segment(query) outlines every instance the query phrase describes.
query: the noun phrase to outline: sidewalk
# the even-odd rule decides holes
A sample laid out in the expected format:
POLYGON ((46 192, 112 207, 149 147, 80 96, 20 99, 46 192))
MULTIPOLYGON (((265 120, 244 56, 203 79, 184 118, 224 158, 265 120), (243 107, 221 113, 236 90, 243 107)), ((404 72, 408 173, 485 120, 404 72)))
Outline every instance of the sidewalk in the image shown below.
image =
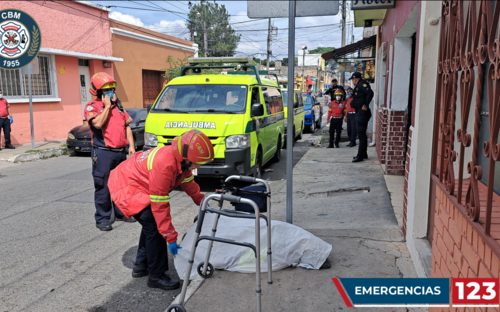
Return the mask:
MULTIPOLYGON (((312 148, 294 168, 294 200, 293 223, 309 231, 331 244, 333 249, 329 257, 332 267, 325 270, 307 270, 300 268, 289 268, 273 273, 274 284, 270 285, 262 277, 262 311, 338 311, 348 309, 331 280, 335 277, 417 277, 394 212, 389 193, 380 164, 377 160, 374 148, 369 148, 369 160, 355 164, 350 161, 358 150, 344 147, 339 149, 312 148)), ((211 278, 206 280, 185 305, 187 311, 218 311, 255 311, 255 275, 217 270, 211 278)), ((272 219, 286 221, 286 181, 272 181, 271 186, 273 194, 272 219)), ((407 311, 404 307, 388 311, 407 311)), ((371 311, 365 307, 362 311, 371 311)))
POLYGON ((64 139, 51 140, 49 141, 35 142, 33 149, 30 143, 19 145, 14 145, 15 149, 6 149, 2 148, 0 152, 0 161, 7 161, 16 163, 29 161, 60 155, 67 149, 65 147, 66 141, 65 137, 64 139))

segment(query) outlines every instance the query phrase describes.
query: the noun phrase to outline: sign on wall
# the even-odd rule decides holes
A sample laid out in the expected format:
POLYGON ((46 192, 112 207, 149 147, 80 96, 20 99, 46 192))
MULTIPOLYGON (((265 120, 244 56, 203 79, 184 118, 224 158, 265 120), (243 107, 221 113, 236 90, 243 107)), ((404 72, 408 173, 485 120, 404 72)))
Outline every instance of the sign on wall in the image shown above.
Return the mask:
POLYGON ((355 66, 355 71, 360 72, 362 76, 363 79, 368 81, 371 83, 373 83, 375 79, 375 60, 367 60, 365 61, 361 61, 356 63, 355 66))
POLYGON ((351 9, 352 10, 364 10, 383 9, 390 9, 395 7, 395 0, 352 0, 351 9))

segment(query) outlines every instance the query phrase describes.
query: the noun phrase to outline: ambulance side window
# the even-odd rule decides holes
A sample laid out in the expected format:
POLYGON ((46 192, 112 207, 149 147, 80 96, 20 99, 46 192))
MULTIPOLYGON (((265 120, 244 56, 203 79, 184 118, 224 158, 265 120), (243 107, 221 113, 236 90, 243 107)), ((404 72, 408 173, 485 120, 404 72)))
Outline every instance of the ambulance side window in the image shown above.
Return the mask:
POLYGON ((284 111, 283 110, 283 103, 282 96, 280 92, 277 88, 271 87, 264 87, 262 88, 266 106, 267 114, 269 115, 284 111))
POLYGON ((261 103, 260 92, 258 91, 260 91, 258 87, 254 87, 253 89, 252 87, 252 100, 251 98, 252 104, 256 104, 261 103))

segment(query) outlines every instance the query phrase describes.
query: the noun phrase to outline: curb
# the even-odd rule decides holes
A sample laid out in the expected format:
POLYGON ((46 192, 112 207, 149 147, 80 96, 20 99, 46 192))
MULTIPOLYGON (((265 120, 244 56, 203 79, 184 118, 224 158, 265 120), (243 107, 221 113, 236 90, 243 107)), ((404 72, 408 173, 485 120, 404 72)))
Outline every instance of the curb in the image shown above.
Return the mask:
POLYGON ((52 149, 40 152, 32 153, 24 153, 12 156, 6 161, 16 163, 25 162, 43 159, 49 158, 57 156, 61 156, 68 149, 64 148, 59 148, 55 149, 52 149))

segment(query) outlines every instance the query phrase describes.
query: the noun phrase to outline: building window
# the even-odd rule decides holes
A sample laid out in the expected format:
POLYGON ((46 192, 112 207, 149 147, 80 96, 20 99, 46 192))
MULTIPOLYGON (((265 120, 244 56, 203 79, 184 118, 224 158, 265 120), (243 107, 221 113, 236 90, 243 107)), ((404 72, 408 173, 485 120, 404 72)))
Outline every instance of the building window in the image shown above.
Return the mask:
MULTIPOLYGON (((57 97, 57 93, 54 63, 54 58, 47 55, 38 55, 38 61, 39 71, 31 76, 32 97, 37 98, 50 98, 57 97)), ((5 96, 11 99, 16 99, 29 98, 28 72, 26 67, 22 69, 10 70, 0 69, 0 85, 4 95, 5 96)))
POLYGON ((78 65, 80 66, 84 66, 89 67, 89 60, 87 59, 78 59, 78 65))

